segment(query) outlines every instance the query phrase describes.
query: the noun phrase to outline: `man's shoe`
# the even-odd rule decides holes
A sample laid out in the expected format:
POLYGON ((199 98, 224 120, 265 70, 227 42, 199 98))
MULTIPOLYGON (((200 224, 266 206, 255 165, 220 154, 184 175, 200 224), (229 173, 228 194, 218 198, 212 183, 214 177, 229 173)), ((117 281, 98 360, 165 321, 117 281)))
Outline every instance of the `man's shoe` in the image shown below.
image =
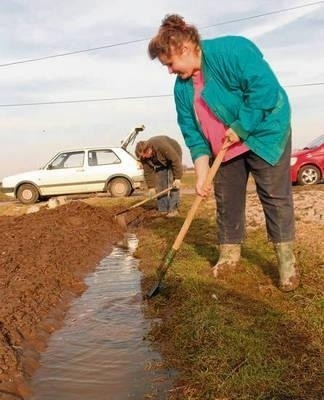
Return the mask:
POLYGON ((172 210, 168 212, 166 216, 167 218, 171 218, 178 217, 180 215, 178 210, 174 209, 176 210, 172 210))
POLYGON ((163 217, 167 216, 168 212, 166 211, 162 211, 156 210, 152 212, 151 216, 154 217, 163 217))

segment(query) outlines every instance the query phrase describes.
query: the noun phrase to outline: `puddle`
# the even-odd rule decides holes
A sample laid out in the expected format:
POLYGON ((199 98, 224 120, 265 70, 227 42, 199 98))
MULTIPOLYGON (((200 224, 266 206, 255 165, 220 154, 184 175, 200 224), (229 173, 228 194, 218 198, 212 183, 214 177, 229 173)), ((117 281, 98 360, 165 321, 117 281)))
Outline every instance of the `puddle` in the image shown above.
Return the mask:
POLYGON ((137 268, 138 261, 132 257, 132 252, 136 249, 137 240, 135 235, 128 235, 128 249, 117 248, 99 264, 95 272, 88 276, 86 280, 88 288, 81 297, 73 302, 64 322, 64 327, 54 333, 49 340, 48 347, 41 357, 41 364, 31 382, 32 400, 115 400, 138 399, 165 399, 167 390, 171 387, 171 377, 169 372, 150 367, 159 364, 160 357, 143 338, 149 330, 150 322, 144 319, 142 312, 142 298, 140 286, 140 273, 137 268))

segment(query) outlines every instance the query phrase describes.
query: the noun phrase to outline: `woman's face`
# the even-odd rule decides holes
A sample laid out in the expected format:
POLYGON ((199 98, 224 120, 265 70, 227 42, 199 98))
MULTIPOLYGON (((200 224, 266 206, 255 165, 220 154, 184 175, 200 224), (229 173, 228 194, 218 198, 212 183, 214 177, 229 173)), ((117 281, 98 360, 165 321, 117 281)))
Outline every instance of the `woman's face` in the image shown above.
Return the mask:
POLYGON ((183 45, 182 49, 175 51, 171 51, 171 56, 161 55, 159 58, 160 62, 167 67, 170 74, 176 74, 182 79, 187 79, 191 77, 194 73, 200 70, 201 60, 201 54, 200 49, 197 53, 197 49, 190 43, 188 43, 183 45))

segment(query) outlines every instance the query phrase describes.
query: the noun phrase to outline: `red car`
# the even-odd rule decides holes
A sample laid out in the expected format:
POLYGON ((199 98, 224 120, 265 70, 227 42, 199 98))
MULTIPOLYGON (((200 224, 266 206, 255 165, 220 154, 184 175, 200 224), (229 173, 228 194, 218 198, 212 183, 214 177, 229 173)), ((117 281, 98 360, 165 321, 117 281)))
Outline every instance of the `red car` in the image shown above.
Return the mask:
POLYGON ((291 179, 293 183, 297 183, 301 185, 309 185, 316 184, 324 178, 324 135, 321 135, 309 143, 307 146, 300 150, 296 150, 292 153, 291 158, 291 179))

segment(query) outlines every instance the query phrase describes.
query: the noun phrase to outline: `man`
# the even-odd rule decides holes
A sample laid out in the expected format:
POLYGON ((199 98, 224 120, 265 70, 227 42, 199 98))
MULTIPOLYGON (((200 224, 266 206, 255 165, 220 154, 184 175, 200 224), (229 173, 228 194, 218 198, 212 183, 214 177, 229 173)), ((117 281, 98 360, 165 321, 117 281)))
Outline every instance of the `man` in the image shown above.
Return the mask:
POLYGON ((164 214, 168 217, 175 217, 179 215, 178 209, 179 203, 179 193, 181 184, 182 172, 182 150, 178 142, 170 137, 161 135, 153 137, 145 141, 141 141, 137 143, 135 151, 136 156, 141 160, 143 167, 145 180, 148 187, 148 195, 153 196, 156 192, 160 192, 168 187, 173 186, 172 190, 167 194, 160 196, 157 200, 158 213, 164 214))

